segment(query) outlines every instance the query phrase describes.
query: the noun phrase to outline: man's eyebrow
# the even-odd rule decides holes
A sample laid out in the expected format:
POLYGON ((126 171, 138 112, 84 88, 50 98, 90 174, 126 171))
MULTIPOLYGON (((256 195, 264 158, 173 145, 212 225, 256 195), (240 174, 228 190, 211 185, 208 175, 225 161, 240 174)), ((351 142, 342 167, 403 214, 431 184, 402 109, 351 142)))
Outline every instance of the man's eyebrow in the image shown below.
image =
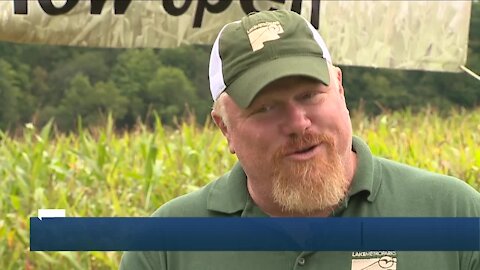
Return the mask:
POLYGON ((271 93, 267 93, 260 96, 259 96, 253 101, 249 107, 255 107, 264 105, 266 103, 270 104, 271 103, 278 102, 278 99, 275 98, 275 94, 274 93, 270 94, 271 93))

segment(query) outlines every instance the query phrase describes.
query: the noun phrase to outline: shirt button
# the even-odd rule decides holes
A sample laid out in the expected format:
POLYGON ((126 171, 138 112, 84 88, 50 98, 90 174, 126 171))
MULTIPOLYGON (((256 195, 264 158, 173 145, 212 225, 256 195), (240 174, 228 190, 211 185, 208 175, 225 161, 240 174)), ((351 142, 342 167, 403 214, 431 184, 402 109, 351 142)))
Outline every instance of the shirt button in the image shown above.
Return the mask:
POLYGON ((305 258, 301 257, 298 259, 298 263, 301 267, 302 266, 305 264, 305 258))

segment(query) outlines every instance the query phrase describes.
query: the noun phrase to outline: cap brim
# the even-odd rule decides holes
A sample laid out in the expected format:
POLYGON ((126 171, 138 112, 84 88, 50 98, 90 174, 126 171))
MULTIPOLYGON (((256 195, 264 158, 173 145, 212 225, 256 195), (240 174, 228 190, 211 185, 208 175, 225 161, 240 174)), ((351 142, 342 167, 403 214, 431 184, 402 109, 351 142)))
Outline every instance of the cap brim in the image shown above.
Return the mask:
POLYGON ((297 56, 285 57, 274 59, 251 68, 246 71, 238 78, 233 82, 227 86, 226 91, 233 100, 242 108, 247 108, 260 91, 271 82, 286 76, 293 76, 297 75, 311 77, 320 80, 324 85, 329 85, 329 75, 328 66, 326 60, 320 57, 304 56, 297 56))

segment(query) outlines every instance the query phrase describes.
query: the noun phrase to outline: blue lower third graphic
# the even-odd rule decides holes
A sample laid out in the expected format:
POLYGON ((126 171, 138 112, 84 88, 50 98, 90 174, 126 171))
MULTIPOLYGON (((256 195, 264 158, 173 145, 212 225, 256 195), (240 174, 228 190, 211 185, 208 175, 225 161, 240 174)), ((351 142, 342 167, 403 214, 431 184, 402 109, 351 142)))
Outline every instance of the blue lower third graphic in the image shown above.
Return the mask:
POLYGON ((450 251, 459 250, 480 250, 480 218, 154 218, 150 217, 140 218, 44 218, 30 217, 30 251, 157 251, 161 250, 178 251, 338 251, 373 250, 450 251))

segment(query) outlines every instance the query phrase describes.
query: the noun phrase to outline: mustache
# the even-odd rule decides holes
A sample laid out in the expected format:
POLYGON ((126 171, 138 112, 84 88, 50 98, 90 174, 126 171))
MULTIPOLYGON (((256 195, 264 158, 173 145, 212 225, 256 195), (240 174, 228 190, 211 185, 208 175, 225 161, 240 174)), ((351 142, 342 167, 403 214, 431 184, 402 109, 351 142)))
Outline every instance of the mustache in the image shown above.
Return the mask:
POLYGON ((323 143, 324 143, 330 146, 334 145, 333 137, 323 134, 306 133, 304 135, 291 138, 289 141, 279 148, 275 154, 275 157, 280 157, 299 150, 323 143))

